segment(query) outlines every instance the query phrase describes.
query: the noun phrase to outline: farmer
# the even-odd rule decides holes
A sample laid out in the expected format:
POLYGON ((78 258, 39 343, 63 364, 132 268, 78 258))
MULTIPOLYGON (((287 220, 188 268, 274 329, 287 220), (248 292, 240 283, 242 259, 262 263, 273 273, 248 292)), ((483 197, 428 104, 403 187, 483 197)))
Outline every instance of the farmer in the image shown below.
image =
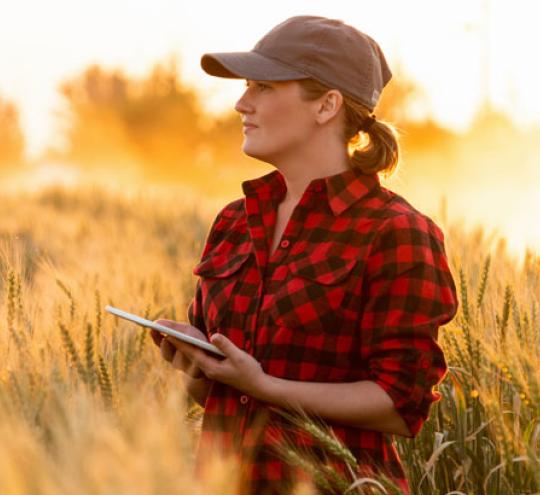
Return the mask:
POLYGON ((437 340, 439 326, 451 320, 457 309, 455 286, 446 259, 443 235, 439 227, 402 197, 380 185, 378 173, 395 169, 400 153, 394 129, 371 114, 392 74, 379 45, 370 37, 339 20, 315 16, 295 16, 277 25, 248 52, 203 54, 200 66, 212 76, 245 79, 246 88, 235 107, 243 122, 243 153, 276 167, 271 173, 241 183, 244 196, 226 205, 217 215, 207 236, 200 260, 192 272, 197 276, 196 293, 188 308, 189 324, 167 320, 155 321, 215 344, 226 356, 225 360, 173 338, 152 333, 163 357, 188 374, 188 391, 205 409, 198 452, 199 465, 203 465, 210 451, 233 452, 242 463, 245 487, 241 493, 286 494, 305 471, 284 459, 279 451, 287 441, 347 476, 347 467, 342 460, 332 457, 316 439, 288 421, 279 411, 304 412, 324 420, 357 459, 359 475, 386 475, 405 493, 411 493, 392 436, 416 437, 428 416, 431 404, 442 396, 431 388, 442 380, 448 368, 437 340))

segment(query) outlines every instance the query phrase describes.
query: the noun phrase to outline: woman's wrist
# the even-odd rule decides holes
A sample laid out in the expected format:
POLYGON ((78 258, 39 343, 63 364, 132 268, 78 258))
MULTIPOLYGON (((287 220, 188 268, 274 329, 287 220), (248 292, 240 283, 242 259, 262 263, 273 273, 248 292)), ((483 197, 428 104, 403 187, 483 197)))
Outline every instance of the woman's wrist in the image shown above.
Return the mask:
POLYGON ((186 386, 186 390, 191 397, 198 403, 203 407, 204 407, 211 383, 211 380, 203 374, 201 378, 196 378, 186 374, 187 378, 186 386))
POLYGON ((279 379, 271 375, 264 373, 255 391, 252 395, 257 399, 265 402, 274 403, 276 399, 276 396, 279 396, 279 379))

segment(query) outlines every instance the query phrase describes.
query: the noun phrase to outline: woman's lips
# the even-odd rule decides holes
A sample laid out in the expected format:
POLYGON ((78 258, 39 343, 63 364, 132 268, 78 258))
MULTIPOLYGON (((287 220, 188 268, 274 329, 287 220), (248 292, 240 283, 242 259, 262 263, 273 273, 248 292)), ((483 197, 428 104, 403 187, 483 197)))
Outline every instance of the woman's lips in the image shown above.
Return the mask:
POLYGON ((248 132, 249 131, 257 128, 257 126, 253 125, 244 125, 243 127, 243 131, 246 132, 248 132))

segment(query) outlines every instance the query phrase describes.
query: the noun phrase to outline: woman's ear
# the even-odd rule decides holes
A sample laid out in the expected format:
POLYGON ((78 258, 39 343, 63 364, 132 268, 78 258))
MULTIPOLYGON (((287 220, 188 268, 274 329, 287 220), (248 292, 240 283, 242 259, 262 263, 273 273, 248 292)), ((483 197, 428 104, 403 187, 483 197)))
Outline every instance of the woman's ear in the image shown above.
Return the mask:
POLYGON ((339 90, 331 89, 321 97, 320 102, 317 109, 316 119, 319 124, 323 124, 330 120, 338 114, 343 104, 343 96, 339 90))

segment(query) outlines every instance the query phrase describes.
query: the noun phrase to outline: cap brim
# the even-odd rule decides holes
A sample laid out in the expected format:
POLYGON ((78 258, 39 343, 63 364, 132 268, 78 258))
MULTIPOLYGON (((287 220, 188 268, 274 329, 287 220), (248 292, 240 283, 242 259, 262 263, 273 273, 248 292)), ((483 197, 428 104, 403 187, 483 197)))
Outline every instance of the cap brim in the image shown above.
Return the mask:
POLYGON ((226 78, 236 78, 256 80, 278 81, 304 79, 310 76, 293 69, 253 51, 245 52, 211 53, 205 54, 201 57, 201 66, 204 71, 211 75, 226 78))

